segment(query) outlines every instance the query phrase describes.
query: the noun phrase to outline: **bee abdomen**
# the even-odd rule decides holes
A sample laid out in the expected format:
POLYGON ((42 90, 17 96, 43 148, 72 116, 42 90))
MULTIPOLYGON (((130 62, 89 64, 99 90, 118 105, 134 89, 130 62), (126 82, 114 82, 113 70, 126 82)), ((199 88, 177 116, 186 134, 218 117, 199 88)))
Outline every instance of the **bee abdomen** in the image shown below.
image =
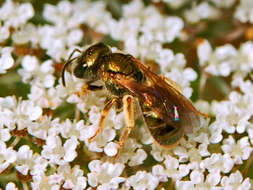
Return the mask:
POLYGON ((172 146, 178 143, 181 138, 184 134, 184 130, 181 128, 173 126, 165 122, 161 119, 159 117, 155 117, 150 115, 145 115, 144 113, 144 118, 150 132, 154 138, 160 145, 167 146, 172 146))

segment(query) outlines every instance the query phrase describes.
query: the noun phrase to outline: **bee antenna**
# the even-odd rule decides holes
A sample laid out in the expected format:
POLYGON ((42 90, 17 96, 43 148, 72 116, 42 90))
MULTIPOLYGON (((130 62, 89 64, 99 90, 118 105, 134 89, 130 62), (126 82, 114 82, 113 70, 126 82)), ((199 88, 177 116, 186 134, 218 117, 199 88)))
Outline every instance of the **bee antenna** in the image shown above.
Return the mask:
POLYGON ((77 49, 74 49, 70 55, 68 59, 64 65, 62 71, 62 76, 61 74, 62 82, 62 83, 64 87, 66 83, 65 82, 65 74, 64 76, 66 68, 77 58, 79 57, 76 57, 72 59, 71 58, 76 51, 79 51, 77 52, 81 53, 81 50, 77 49))

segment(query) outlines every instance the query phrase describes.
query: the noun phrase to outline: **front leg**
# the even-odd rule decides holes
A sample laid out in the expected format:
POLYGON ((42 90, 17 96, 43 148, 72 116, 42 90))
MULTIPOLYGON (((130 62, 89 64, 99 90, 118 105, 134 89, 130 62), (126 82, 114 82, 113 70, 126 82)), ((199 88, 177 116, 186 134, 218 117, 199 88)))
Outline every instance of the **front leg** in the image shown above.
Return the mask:
POLYGON ((81 90, 81 92, 77 92, 75 93, 79 96, 84 96, 87 92, 88 91, 96 91, 104 89, 103 88, 103 86, 99 86, 93 85, 89 83, 84 83, 86 84, 82 85, 81 90))
POLYGON ((133 127, 135 126, 135 107, 134 98, 130 95, 125 95, 123 98, 123 109, 126 126, 121 135, 119 140, 117 154, 113 157, 116 158, 118 156, 120 149, 124 144, 133 127))
POLYGON ((99 123, 98 128, 93 136, 88 139, 89 144, 101 131, 103 126, 103 123, 109 111, 114 103, 118 101, 118 98, 115 97, 113 98, 107 102, 101 113, 101 115, 99 123))

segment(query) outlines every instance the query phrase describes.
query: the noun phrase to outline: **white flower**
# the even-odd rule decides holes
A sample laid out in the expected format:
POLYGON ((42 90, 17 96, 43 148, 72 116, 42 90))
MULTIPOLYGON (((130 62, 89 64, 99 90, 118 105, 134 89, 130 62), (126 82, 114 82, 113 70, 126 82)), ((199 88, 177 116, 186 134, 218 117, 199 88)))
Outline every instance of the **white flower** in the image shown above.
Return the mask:
POLYGON ((36 137, 41 139, 46 140, 47 137, 50 132, 50 128, 55 127, 53 126, 59 125, 59 119, 57 118, 53 120, 51 120, 51 117, 43 116, 36 122, 33 122, 31 125, 27 126, 27 129, 30 134, 36 137))
POLYGON ((18 189, 15 184, 16 183, 10 182, 6 185, 5 189, 8 190, 18 190, 18 189))
MULTIPOLYGON (((8 128, 4 128, 3 125, 3 124, 0 120, 0 139, 1 141, 5 141, 5 142, 9 140, 11 137, 10 130, 8 128)), ((1 121, 1 116, 0 119, 1 121)))
POLYGON ((142 164, 145 159, 147 158, 147 153, 142 149, 138 149, 135 154, 134 156, 133 154, 128 164, 130 166, 134 166, 142 164))
POLYGON ((172 42, 176 37, 180 36, 180 32, 183 27, 183 22, 181 18, 177 17, 167 17, 161 16, 157 10, 152 6, 144 7, 143 3, 139 0, 135 0, 128 4, 123 7, 123 17, 117 22, 113 21, 109 22, 108 26, 111 26, 110 33, 113 38, 124 41, 124 50, 129 53, 135 56, 139 56, 154 59, 160 50, 156 47, 162 45, 158 42, 172 42))
POLYGON ((11 53, 13 50, 13 48, 9 47, 4 47, 6 48, 1 48, 0 51, 0 74, 8 72, 6 71, 11 68, 14 64, 14 59, 12 57, 11 53))
POLYGON ((81 134, 85 127, 85 126, 83 122, 85 121, 81 120, 77 122, 73 122, 73 124, 68 118, 67 120, 59 125, 59 130, 62 136, 62 137, 67 138, 76 137, 78 139, 80 138, 81 134))
POLYGON ((214 188, 220 181, 221 177, 219 173, 220 172, 217 172, 209 173, 206 177, 204 182, 204 175, 198 171, 194 170, 196 171, 192 171, 190 177, 191 181, 195 184, 195 188, 198 189, 205 189, 203 188, 209 189, 214 188))
POLYGON ((195 6, 194 2, 193 5, 192 9, 185 11, 185 18, 188 22, 192 23, 196 23, 202 19, 215 19, 219 17, 220 15, 220 14, 219 10, 214 7, 210 5, 206 2, 203 2, 195 6))
POLYGON ((159 182, 158 178, 152 175, 152 174, 145 171, 139 171, 134 175, 130 176, 126 181, 124 185, 124 186, 129 187, 133 187, 133 189, 138 190, 146 189, 149 190, 154 190, 157 186, 159 182))
POLYGON ((17 162, 16 162, 17 164, 16 169, 23 175, 28 175, 28 172, 30 168, 31 168, 33 164, 34 158, 32 150, 30 150, 29 146, 25 145, 21 146, 18 150, 17 155, 17 162))
POLYGON ((210 189, 213 190, 217 190, 221 188, 217 187, 218 183, 219 184, 221 177, 219 173, 220 172, 216 172, 210 173, 206 176, 201 172, 197 170, 193 170, 190 175, 190 180, 192 181, 176 181, 176 188, 179 189, 185 190, 190 189, 202 190, 206 190, 210 189))
POLYGON ((30 94, 28 94, 29 99, 37 105, 43 108, 48 108, 55 109, 60 105, 62 101, 57 91, 54 87, 47 89, 33 85, 31 87, 30 94))
POLYGON ((108 186, 112 189, 118 189, 118 185, 125 180, 123 177, 119 177, 123 171, 124 167, 124 165, 119 163, 113 164, 114 163, 105 162, 103 163, 102 161, 98 160, 94 160, 90 162, 88 166, 90 171, 92 171, 87 175, 88 177, 88 182, 90 186, 99 188, 101 183, 101 186, 108 186))
POLYGON ((75 165, 72 169, 69 164, 65 164, 65 165, 60 166, 57 168, 57 172, 52 175, 50 175, 48 179, 50 184, 61 185, 62 185, 63 188, 67 189, 80 190, 85 188, 87 184, 86 182, 86 178, 83 176, 83 172, 79 167, 78 165, 75 165))
POLYGON ((252 52, 253 50, 253 42, 249 41, 243 43, 240 47, 238 51, 238 55, 237 59, 238 65, 238 69, 243 72, 246 73, 251 72, 249 71, 253 69, 253 55, 249 52, 252 52))
POLYGON ((117 144, 113 142, 110 142, 105 146, 104 151, 107 156, 111 156, 111 157, 116 155, 118 151, 118 144, 117 144))
MULTIPOLYGON (((170 0, 161 0, 162 1, 165 3, 167 3, 171 8, 176 9, 180 8, 181 7, 190 1, 188 0, 176 0, 178 1, 170 0)), ((159 1, 159 0, 155 0, 155 1, 159 1)))
POLYGON ((52 67, 53 62, 52 60, 48 60, 44 62, 40 65, 36 57, 28 55, 27 55, 23 58, 22 63, 22 69, 18 70, 18 72, 22 77, 23 81, 26 83, 31 81, 31 83, 40 87, 50 88, 51 87, 54 85, 54 80, 55 80, 53 75, 54 70, 53 65, 52 67))
POLYGON ((37 154, 33 154, 33 151, 26 145, 22 145, 18 150, 17 155, 16 166, 15 168, 23 175, 29 175, 27 174, 36 175, 41 174, 45 172, 47 165, 47 161, 41 157, 37 154))
POLYGON ((8 40, 8 38, 10 34, 9 29, 6 23, 4 26, 3 23, 0 23, 0 41, 1 43, 5 41, 7 38, 8 40))
POLYGON ((211 2, 213 2, 217 7, 222 8, 228 8, 232 6, 237 1, 235 0, 221 0, 223 1, 217 0, 211 0, 211 2))
POLYGON ((61 165, 66 163, 67 162, 71 162, 77 156, 76 149, 76 148, 79 143, 76 138, 77 137, 72 137, 66 140, 64 144, 62 146, 62 142, 60 138, 57 134, 59 133, 56 128, 55 130, 51 130, 51 132, 49 136, 47 137, 46 141, 46 145, 43 146, 43 151, 42 149, 41 155, 45 158, 49 160, 49 163, 61 165))
POLYGON ((231 72, 236 71, 236 75, 238 73, 245 75, 253 68, 253 58, 251 54, 249 52, 253 51, 253 46, 252 42, 249 41, 244 43, 240 46, 239 50, 237 51, 232 45, 228 44, 218 47, 213 51, 211 47, 211 46, 207 40, 204 40, 198 47, 197 49, 199 61, 201 66, 205 66, 205 71, 207 72, 215 75, 228 76, 231 72))
POLYGON ((33 178, 33 182, 32 180, 31 185, 32 189, 36 190, 45 189, 55 190, 59 190, 59 185, 53 184, 52 185, 48 179, 48 175, 47 177, 44 173, 40 175, 34 175, 33 178))
POLYGON ((82 81, 75 77, 70 73, 69 72, 65 72, 64 75, 65 82, 65 86, 63 86, 62 81, 63 80, 59 79, 59 84, 56 86, 57 96, 62 97, 62 98, 67 96, 67 95, 69 96, 67 100, 67 102, 72 103, 76 103, 80 101, 78 95, 80 95, 76 92, 79 92, 80 93, 82 89, 83 81, 82 81))
POLYGON ((235 164, 242 164, 242 160, 247 160, 249 157, 253 149, 250 145, 248 141, 248 137, 246 137, 246 136, 242 138, 236 142, 235 141, 232 136, 229 136, 228 138, 223 141, 223 144, 221 148, 222 148, 223 152, 229 154, 233 159, 235 164))
POLYGON ((235 18, 239 19, 240 21, 244 23, 250 21, 248 22, 253 23, 253 2, 250 0, 240 0, 240 3, 236 10, 235 14, 235 18))
POLYGON ((145 151, 141 149, 141 145, 134 140, 135 139, 129 138, 125 141, 125 143, 123 147, 121 147, 117 160, 121 163, 125 163, 129 162, 128 164, 129 166, 133 166, 137 165, 142 164, 145 159, 146 159, 147 155, 145 151))
POLYGON ((157 165, 153 166, 152 170, 152 174, 160 179, 160 181, 167 181, 167 178, 172 178, 173 182, 174 181, 178 180, 187 175, 190 171, 190 170, 189 166, 182 164, 180 165, 178 160, 177 159, 170 156, 167 156, 164 162, 165 168, 163 166, 159 165, 157 165))
POLYGON ((221 182, 221 186, 222 184, 223 189, 228 190, 247 190, 251 189, 251 184, 249 178, 247 178, 243 180, 243 178, 240 172, 240 171, 237 170, 235 173, 231 173, 229 177, 227 176, 222 177, 221 182))
MULTIPOLYGON (((61 58, 65 58, 68 52, 67 47, 73 46, 81 41, 83 36, 83 33, 79 27, 80 24, 83 23, 83 20, 79 18, 79 11, 80 7, 74 5, 67 1, 61 1, 57 6, 46 4, 43 14, 44 18, 54 25, 45 25, 39 28, 38 32, 41 38, 41 46, 48 51, 46 53, 59 62, 61 58)), ((84 10, 83 15, 87 14, 86 10, 84 10)), ((86 6, 87 11, 90 10, 86 6)), ((87 3, 83 2, 84 6, 87 3)))
POLYGON ((11 129, 11 130, 16 128, 16 126, 18 130, 21 130, 25 128, 40 117, 42 113, 42 109, 38 106, 36 106, 30 101, 26 100, 22 101, 21 98, 18 102, 14 97, 7 97, 5 98, 0 98, 0 102, 2 103, 2 110, 0 110, 0 124, 4 124, 7 128, 11 129))
POLYGON ((71 137, 70 139, 66 140, 66 142, 64 144, 64 149, 65 153, 64 158, 65 161, 69 162, 73 161, 76 156, 77 156, 77 152, 75 150, 77 146, 79 143, 76 138, 77 137, 71 137))
POLYGON ((212 48, 210 44, 207 40, 202 41, 200 44, 199 44, 197 48, 197 52, 199 60, 200 65, 202 66, 206 64, 206 61, 207 63, 209 59, 212 52, 212 48))
POLYGON ((15 3, 11 0, 7 0, 2 6, 0 9, 0 20, 4 21, 5 23, 8 27, 13 26, 11 27, 17 28, 21 26, 26 23, 28 19, 32 18, 34 14, 34 11, 32 5, 29 3, 23 3, 21 4, 15 3))
POLYGON ((215 130, 216 138, 214 135, 214 133, 211 133, 212 137, 211 136, 212 142, 219 142, 217 139, 218 139, 221 140, 221 129, 222 129, 228 133, 233 133, 236 131, 241 134, 246 130, 247 126, 249 123, 248 121, 253 113, 252 112, 253 104, 250 100, 252 95, 248 94, 242 95, 237 92, 232 91, 229 95, 229 100, 227 101, 218 102, 214 101, 212 104, 212 110, 216 115, 216 120, 210 127, 211 131, 214 132, 215 130), (216 140, 212 139, 214 137, 216 140))
POLYGON ((30 23, 28 23, 14 31, 14 33, 12 35, 12 40, 17 44, 25 44, 29 42, 31 42, 33 46, 34 45, 40 42, 40 37, 38 33, 37 27, 34 25, 30 23))
POLYGON ((225 45, 220 47, 217 47, 214 52, 212 52, 211 47, 208 41, 204 40, 198 47, 198 54, 201 66, 205 65, 206 66, 205 71, 214 75, 228 76, 232 71, 236 69, 237 64, 236 60, 237 56, 238 55, 236 50, 232 45, 228 44, 225 45))
MULTIPOLYGON (((110 127, 103 127, 103 129, 96 137, 88 146, 90 151, 95 151, 100 150, 97 152, 101 152, 102 150, 101 148, 106 146, 106 144, 113 140, 115 138, 116 134, 115 130, 110 127)), ((97 126, 91 125, 90 127, 89 125, 90 132, 87 134, 93 134, 89 137, 93 136, 96 130, 97 126)))
POLYGON ((15 162, 17 158, 16 152, 12 149, 12 147, 7 148, 5 142, 1 141, 0 142, 0 173, 2 172, 6 169, 7 169, 10 164, 15 162))
POLYGON ((223 154, 225 155, 217 154, 212 154, 211 156, 205 159, 201 162, 201 168, 205 169, 206 168, 211 173, 216 172, 220 172, 226 173, 230 172, 234 165, 234 163, 233 159, 232 159, 230 154, 223 154))

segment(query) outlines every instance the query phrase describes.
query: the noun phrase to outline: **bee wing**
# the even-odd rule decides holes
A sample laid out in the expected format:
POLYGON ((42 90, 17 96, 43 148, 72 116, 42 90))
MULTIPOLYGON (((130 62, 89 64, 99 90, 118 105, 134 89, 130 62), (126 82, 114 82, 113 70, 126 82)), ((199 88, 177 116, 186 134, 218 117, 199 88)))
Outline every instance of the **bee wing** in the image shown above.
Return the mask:
POLYGON ((172 124, 175 128, 179 127, 184 129, 186 133, 187 132, 192 132, 192 128, 195 126, 199 126, 200 122, 200 115, 207 117, 207 115, 200 112, 192 105, 192 103, 177 90, 173 86, 169 84, 160 77, 151 71, 138 60, 134 58, 131 59, 139 69, 144 73, 146 80, 144 84, 138 82, 131 78, 128 78, 121 75, 117 74, 113 77, 116 83, 129 90, 133 95, 137 96, 141 103, 145 103, 148 104, 152 111, 160 118, 165 122, 171 125, 172 124), (177 113, 178 118, 175 117, 177 113))

